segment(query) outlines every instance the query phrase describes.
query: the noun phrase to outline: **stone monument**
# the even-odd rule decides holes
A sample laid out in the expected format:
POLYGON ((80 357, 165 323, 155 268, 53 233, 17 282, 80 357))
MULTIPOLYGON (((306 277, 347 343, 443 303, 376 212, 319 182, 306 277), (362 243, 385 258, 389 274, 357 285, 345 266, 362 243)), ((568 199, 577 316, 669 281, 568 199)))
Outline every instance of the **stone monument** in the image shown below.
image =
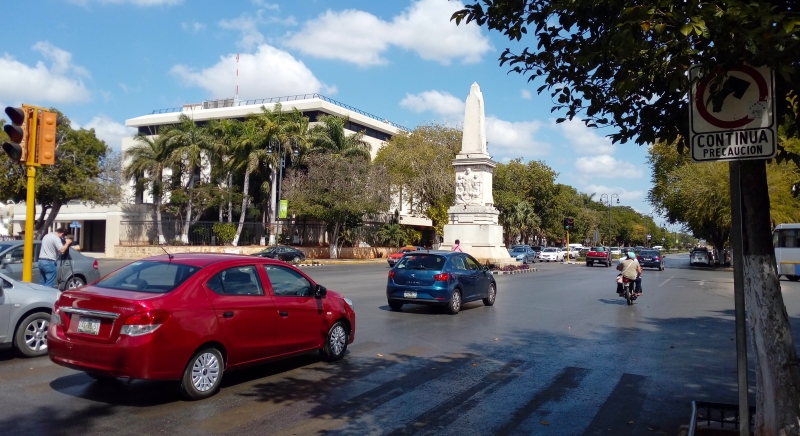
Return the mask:
POLYGON ((492 191, 492 177, 493 169, 496 165, 487 151, 484 103, 483 96, 477 83, 473 83, 466 101, 462 145, 461 151, 453 162, 456 178, 455 204, 448 209, 449 217, 448 224, 444 226, 443 249, 449 249, 458 238, 463 251, 468 253, 483 263, 487 262, 499 265, 512 264, 516 260, 509 255, 503 241, 503 227, 498 223, 499 211, 494 207, 492 191))

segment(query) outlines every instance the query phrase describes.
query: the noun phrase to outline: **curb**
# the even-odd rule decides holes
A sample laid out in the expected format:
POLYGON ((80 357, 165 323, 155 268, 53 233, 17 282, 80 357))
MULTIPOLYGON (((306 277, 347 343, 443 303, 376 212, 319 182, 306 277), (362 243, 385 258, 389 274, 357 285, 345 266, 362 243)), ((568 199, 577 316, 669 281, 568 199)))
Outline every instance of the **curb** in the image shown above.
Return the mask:
POLYGON ((312 264, 298 264, 294 266, 301 267, 315 267, 324 266, 324 264, 319 263, 316 263, 312 264))
POLYGON ((493 276, 494 275, 503 275, 520 274, 524 274, 528 273, 535 272, 539 269, 535 268, 529 268, 529 269, 510 271, 492 271, 493 276))

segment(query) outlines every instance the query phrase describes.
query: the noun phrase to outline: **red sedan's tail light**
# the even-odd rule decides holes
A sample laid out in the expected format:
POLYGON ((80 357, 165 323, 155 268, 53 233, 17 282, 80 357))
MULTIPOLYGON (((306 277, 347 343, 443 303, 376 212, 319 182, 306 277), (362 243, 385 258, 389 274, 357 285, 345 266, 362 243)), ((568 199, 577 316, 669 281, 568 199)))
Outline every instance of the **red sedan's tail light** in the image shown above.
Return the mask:
POLYGON ((94 260, 93 265, 92 264, 93 269, 98 270, 99 268, 98 269, 98 264, 97 260, 94 260))
POLYGON ((395 270, 394 272, 393 270, 388 273, 388 278, 393 278, 395 275, 395 270))
POLYGON ((129 316, 126 319, 120 333, 121 335, 138 336, 151 333, 163 324, 170 316, 169 312, 161 309, 156 309, 151 311, 135 313, 129 316))
POLYGON ((445 282, 449 280, 449 274, 447 273, 441 273, 439 274, 435 274, 434 277, 434 281, 445 281, 445 282))
POLYGON ((61 322, 61 317, 60 306, 56 303, 54 306, 50 321, 51 325, 61 325, 62 321, 61 322))
POLYGON ((637 256, 636 259, 637 257, 637 261, 641 261, 641 256, 637 256))
POLYGON ((660 257, 656 256, 655 259, 655 261, 660 261, 660 257))

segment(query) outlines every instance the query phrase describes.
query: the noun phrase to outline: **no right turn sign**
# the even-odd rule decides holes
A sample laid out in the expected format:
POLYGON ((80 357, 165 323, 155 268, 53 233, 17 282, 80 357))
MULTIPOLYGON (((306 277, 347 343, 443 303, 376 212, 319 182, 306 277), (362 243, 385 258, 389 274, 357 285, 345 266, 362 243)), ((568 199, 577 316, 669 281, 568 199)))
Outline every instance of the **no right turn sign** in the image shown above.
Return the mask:
MULTIPOLYGON (((745 65, 728 70, 718 83, 715 90, 712 84, 717 75, 709 75, 701 78, 693 88, 690 100, 691 112, 690 140, 692 147, 692 160, 697 161, 717 161, 773 158, 777 150, 777 139, 775 119, 774 81, 771 70, 767 67, 753 67, 745 65)), ((690 69, 690 77, 696 78, 701 70, 696 66, 690 69)))

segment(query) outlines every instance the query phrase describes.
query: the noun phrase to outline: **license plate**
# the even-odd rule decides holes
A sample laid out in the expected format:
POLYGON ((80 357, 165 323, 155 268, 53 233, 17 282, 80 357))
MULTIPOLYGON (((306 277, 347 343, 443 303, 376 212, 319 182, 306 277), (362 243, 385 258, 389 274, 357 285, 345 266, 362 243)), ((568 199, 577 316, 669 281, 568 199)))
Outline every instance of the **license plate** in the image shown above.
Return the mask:
POLYGON ((98 319, 81 317, 78 324, 77 332, 82 333, 94 335, 98 335, 100 327, 101 321, 98 319))
POLYGON ((417 298, 417 292, 413 291, 405 291, 404 294, 404 298, 417 298))

